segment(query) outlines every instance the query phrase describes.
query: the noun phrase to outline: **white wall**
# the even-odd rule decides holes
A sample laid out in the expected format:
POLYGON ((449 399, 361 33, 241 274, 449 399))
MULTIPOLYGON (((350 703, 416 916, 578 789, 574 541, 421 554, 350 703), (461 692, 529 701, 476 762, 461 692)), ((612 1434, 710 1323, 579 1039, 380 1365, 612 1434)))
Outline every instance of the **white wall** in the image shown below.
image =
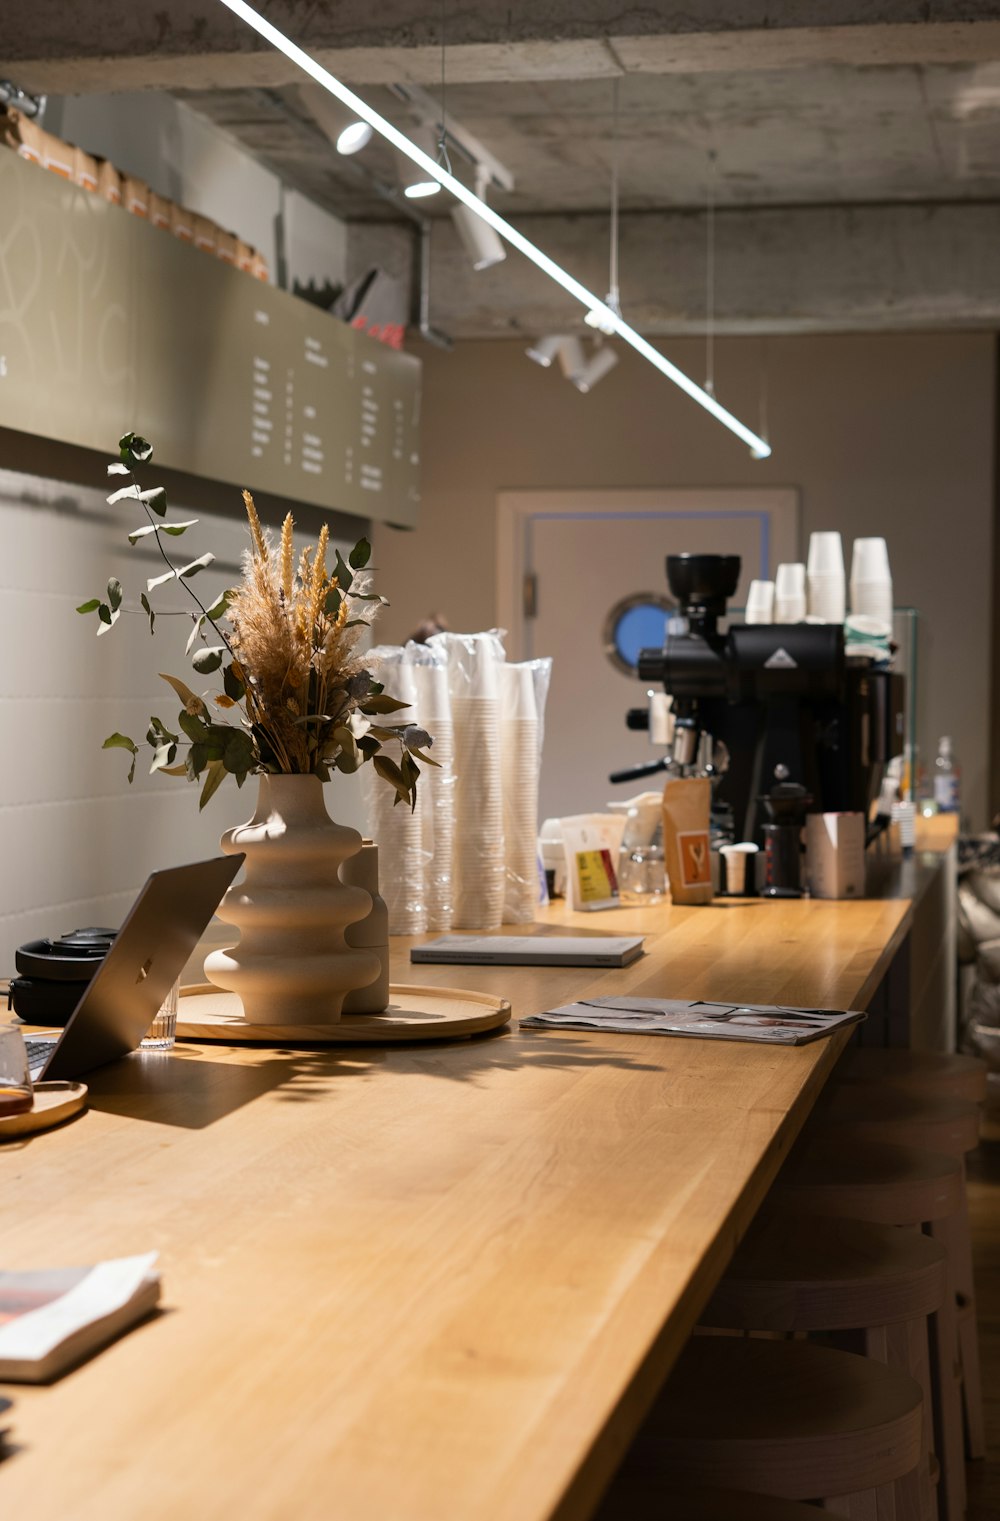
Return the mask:
MULTIPOLYGON (((148 775, 149 751, 142 751, 133 787, 127 786, 128 755, 123 751, 102 752, 101 743, 115 729, 141 741, 153 713, 174 729, 178 701, 157 673, 163 670, 190 680, 184 647, 191 624, 187 616, 162 616, 152 639, 142 611, 127 615, 104 637, 96 638, 96 615, 78 616, 74 607, 102 590, 111 574, 119 576, 133 607, 155 560, 146 547, 129 548, 125 534, 135 525, 127 509, 105 507, 105 490, 77 487, 0 470, 0 784, 0 966, 12 970, 14 948, 28 940, 94 924, 117 925, 150 870, 217 854, 220 832, 251 815, 257 786, 251 777, 241 793, 229 778, 200 815, 197 788, 182 780, 148 775)), ((246 535, 240 518, 188 512, 175 501, 170 516, 198 516, 201 523, 173 545, 216 553, 218 563, 195 582, 203 602, 236 580, 246 535)), ((327 788, 327 808, 338 821, 364 828, 361 777, 339 779, 327 788)), ((171 599, 157 593, 156 601, 182 610, 185 596, 176 589, 171 599)))
MULTIPOLYGON (((994 334, 857 335, 853 336, 722 340, 715 345, 719 398, 752 425, 757 421, 761 370, 766 368, 773 457, 762 463, 641 359, 623 350, 620 364, 589 395, 581 395, 558 374, 527 361, 524 342, 460 342, 450 354, 423 346, 422 522, 412 534, 379 527, 374 539, 381 589, 391 599, 380 637, 401 640, 428 612, 442 611, 456 630, 488 627, 496 620, 496 496, 501 490, 655 487, 788 486, 801 491, 804 530, 839 528, 848 543, 856 535, 884 534, 888 539, 898 603, 911 603, 924 614, 917 719, 923 758, 929 763, 941 733, 952 733, 965 770, 965 802, 973 825, 985 825, 990 691, 993 545, 994 334)), ((704 345, 688 339, 663 346, 692 376, 703 373, 704 345)), ((661 561, 641 576, 644 585, 666 584, 661 561)), ((617 725, 624 715, 606 714, 599 721, 617 725)), ((542 587, 540 597, 558 596, 558 587, 542 587)), ((605 608, 594 610, 598 629, 605 608)))
POLYGON ((114 163, 119 169, 146 181, 155 191, 214 221, 256 247, 265 257, 274 283, 278 266, 277 219, 284 214, 287 281, 344 283, 346 266, 346 224, 293 190, 284 189, 278 176, 261 165, 222 130, 170 95, 151 92, 57 98, 49 101, 43 124, 68 142, 114 163))

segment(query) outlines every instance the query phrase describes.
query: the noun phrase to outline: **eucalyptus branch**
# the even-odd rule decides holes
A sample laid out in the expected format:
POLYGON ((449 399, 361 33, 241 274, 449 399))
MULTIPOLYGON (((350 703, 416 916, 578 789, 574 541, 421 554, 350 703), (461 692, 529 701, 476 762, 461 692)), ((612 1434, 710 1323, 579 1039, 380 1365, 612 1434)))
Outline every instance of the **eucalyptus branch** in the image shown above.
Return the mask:
POLYGON ((129 472, 130 478, 135 487, 135 497, 140 503, 150 524, 154 531, 153 536, 160 554, 175 580, 181 582, 188 594, 197 605, 205 620, 210 623, 225 646, 231 658, 236 658, 228 637, 211 616, 191 586, 189 581, 178 574, 177 568, 171 561, 162 544, 162 537, 147 502, 142 498, 139 479, 133 467, 129 472))

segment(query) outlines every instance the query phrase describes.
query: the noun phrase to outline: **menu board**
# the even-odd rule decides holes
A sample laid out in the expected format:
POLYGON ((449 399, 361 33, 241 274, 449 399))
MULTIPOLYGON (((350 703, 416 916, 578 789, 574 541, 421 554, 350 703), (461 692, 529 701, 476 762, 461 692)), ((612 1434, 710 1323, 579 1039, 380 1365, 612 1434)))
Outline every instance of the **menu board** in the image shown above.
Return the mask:
POLYGON ((298 298, 277 290, 4 150, 0 152, 0 426, 114 453, 121 434, 132 429, 153 441, 156 460, 165 467, 359 516, 411 527, 419 504, 420 361, 379 343, 298 298))

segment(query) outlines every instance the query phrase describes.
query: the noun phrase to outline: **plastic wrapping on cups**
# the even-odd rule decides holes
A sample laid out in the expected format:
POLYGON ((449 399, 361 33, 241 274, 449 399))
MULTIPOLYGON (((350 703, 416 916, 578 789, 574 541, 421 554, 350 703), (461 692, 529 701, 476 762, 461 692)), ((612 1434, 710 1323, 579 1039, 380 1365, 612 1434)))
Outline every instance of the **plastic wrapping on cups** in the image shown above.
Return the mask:
POLYGON ((505 661, 502 641, 495 631, 476 634, 439 633, 428 640, 428 647, 441 652, 446 662, 454 735, 454 828, 452 858, 453 928, 484 930, 498 928, 503 921, 506 877, 504 843, 500 724, 501 710, 498 669, 505 661))
POLYGON ((411 666, 416 692, 416 721, 431 735, 433 742, 430 754, 437 764, 421 768, 416 812, 420 820, 427 907, 427 928, 432 931, 450 931, 454 922, 453 864, 455 814, 454 727, 452 718, 447 665, 442 652, 426 645, 410 643, 405 648, 405 655, 411 666))
MULTIPOLYGON (((427 891, 421 815, 403 804, 395 805, 395 793, 369 765, 365 770, 368 783, 368 798, 371 835, 379 847, 380 887, 388 910, 390 934, 418 934, 428 929, 427 891)), ((399 721, 419 722, 416 685, 412 668, 400 647, 380 646, 370 652, 371 667, 388 691, 411 706, 399 715, 399 721)))

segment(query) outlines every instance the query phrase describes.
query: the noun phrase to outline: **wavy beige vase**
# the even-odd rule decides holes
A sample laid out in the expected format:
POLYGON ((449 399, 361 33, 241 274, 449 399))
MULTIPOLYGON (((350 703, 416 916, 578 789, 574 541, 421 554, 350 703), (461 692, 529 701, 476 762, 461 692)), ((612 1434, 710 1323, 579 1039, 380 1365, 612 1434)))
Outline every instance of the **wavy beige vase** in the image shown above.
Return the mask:
POLYGON ((301 1025, 339 1022, 346 994, 372 983, 380 974, 380 959, 372 950, 348 946, 344 930, 368 916, 372 901, 368 891, 340 882, 340 865, 360 851, 363 839, 357 831, 334 823, 326 812, 321 780, 307 775, 261 775, 257 808, 252 820, 224 833, 221 843, 224 853, 246 853, 246 879, 228 890, 217 913, 223 921, 240 929, 240 942, 235 948, 211 952, 205 963, 205 974, 213 984, 239 995, 248 1023, 301 1025))

